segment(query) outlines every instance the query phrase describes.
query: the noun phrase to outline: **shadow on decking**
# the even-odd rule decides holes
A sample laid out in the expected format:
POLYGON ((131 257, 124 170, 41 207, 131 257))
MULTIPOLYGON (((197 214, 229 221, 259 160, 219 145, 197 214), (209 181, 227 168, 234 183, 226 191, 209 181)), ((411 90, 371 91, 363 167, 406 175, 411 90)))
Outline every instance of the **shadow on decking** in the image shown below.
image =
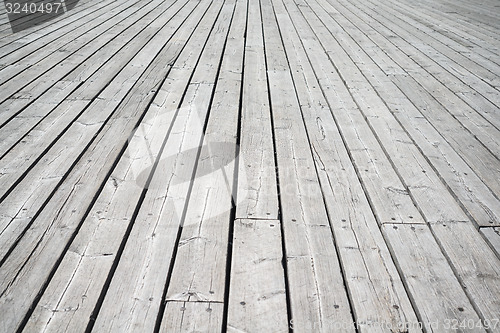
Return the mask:
POLYGON ((4 4, 6 9, 10 25, 13 32, 15 33, 48 21, 63 14, 76 6, 79 0, 71 0, 67 1, 61 0, 4 0, 4 4))

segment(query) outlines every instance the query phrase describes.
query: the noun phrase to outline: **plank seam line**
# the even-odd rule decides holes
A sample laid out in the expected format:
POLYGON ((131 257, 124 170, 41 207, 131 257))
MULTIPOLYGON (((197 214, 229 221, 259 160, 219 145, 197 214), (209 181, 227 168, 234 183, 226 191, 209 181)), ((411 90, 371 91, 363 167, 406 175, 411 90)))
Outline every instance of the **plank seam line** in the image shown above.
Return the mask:
MULTIPOLYGON (((497 248, 496 249, 492 242, 482 231, 482 229, 493 229, 494 231, 494 232, 498 233, 498 232, 495 231, 495 229, 500 229, 499 227, 480 227, 479 230, 480 231, 479 233, 480 235, 485 241, 500 261, 500 253, 497 248)), ((500 233, 499 233, 499 237, 500 237, 500 233)))
POLYGON ((456 268, 438 236, 436 234, 431 224, 428 227, 432 235, 444 256, 448 264, 452 270, 461 287, 472 306, 474 310, 482 321, 483 323, 486 322, 487 318, 485 318, 483 313, 480 309, 472 295, 463 280, 461 276, 456 268))
MULTIPOLYGON (((233 173, 233 183, 232 204, 230 215, 230 222, 228 235, 228 239, 226 263, 226 271, 224 297, 222 325, 221 332, 227 332, 227 327, 229 312, 230 286, 231 278, 232 259, 234 232, 234 225, 238 219, 235 219, 236 215, 236 204, 238 200, 237 194, 238 190, 238 179, 239 175, 240 159, 239 157, 241 152, 240 148, 241 138, 242 115, 243 105, 243 97, 245 77, 246 39, 248 28, 249 0, 246 1, 245 26, 243 37, 244 41, 243 46, 241 64, 239 101, 238 104, 238 115, 236 139, 236 149, 235 156, 237 156, 233 173)), ((235 10, 233 13, 233 18, 237 7, 235 3, 235 10)))
MULTIPOLYGON (((61 178, 61 179, 47 198, 36 212, 18 238, 0 261, 0 267, 2 266, 24 235, 29 229, 36 219, 65 180, 98 136, 106 126, 117 110, 125 99, 123 99, 117 107, 107 117, 89 142, 61 178)), ((35 167, 37 162, 55 145, 57 140, 54 140, 42 153, 14 183, 0 199, 0 204, 27 175, 35 167)), ((81 113, 83 113, 95 100, 99 99, 99 95, 111 84, 112 80, 118 76, 123 70, 133 59, 132 57, 116 75, 98 92, 84 108, 81 113)), ((127 95, 132 91, 133 87, 131 87, 127 93, 127 95)), ((70 127, 71 124, 65 128, 66 132, 70 127)), ((147 44, 146 42, 141 49, 142 50, 147 44)), ((149 39, 151 40, 156 34, 155 34, 149 39)), ((146 72, 147 68, 142 72, 146 72)), ((136 36, 140 33, 139 31, 136 36)))
MULTIPOLYGON (((278 201, 278 213, 277 220, 279 220, 280 224, 282 252, 282 264, 283 268, 287 311, 287 323, 293 323, 293 309, 291 303, 291 295, 288 271, 288 258, 285 238, 285 234, 282 211, 283 211, 281 196, 278 161, 277 154, 277 149, 275 127, 273 113, 273 106, 271 96, 271 89, 270 85, 266 43, 264 21, 262 11, 262 0, 259 0, 259 6, 261 22, 261 27, 264 56, 264 60, 266 71, 266 79, 271 128, 273 147, 274 166, 275 172, 278 201)), ((288 325, 288 329, 289 333, 293 333, 293 325, 288 325)), ((270 1, 273 11, 273 15, 276 20, 276 15, 274 7, 270 1)), ((281 39, 281 33, 279 29, 279 25, 277 23, 278 29, 277 27, 281 39)))
MULTIPOLYGON (((412 295, 409 291, 410 289, 405 280, 403 273, 400 269, 393 251, 383 232, 381 232, 392 259, 398 272, 399 276, 414 312, 419 322, 423 322, 423 317, 420 312, 419 312, 414 299, 412 295)), ((366 188, 366 186, 361 177, 361 175, 357 166, 354 162, 351 151, 347 147, 347 143, 344 136, 337 123, 337 120, 332 111, 332 116, 337 125, 340 134, 346 149, 359 181, 364 191, 364 194, 368 201, 371 210, 376 220, 380 225, 380 219, 374 208, 373 202, 366 188)), ((351 99, 356 105, 359 111, 361 112, 360 107, 348 88, 345 80, 337 67, 330 57, 328 56, 332 65, 345 87, 351 97, 351 99)), ((324 52, 326 52, 323 43, 318 37, 316 33, 311 27, 309 22, 300 8, 298 10, 310 28, 311 31, 316 38, 317 42, 321 45, 324 52)), ((326 26, 323 21, 312 8, 309 7, 311 11, 324 26, 326 26)), ((324 88, 320 85, 323 95, 325 95, 324 88)), ((330 109, 332 110, 329 101, 325 98, 330 109)), ((364 114, 362 112, 362 115, 366 123, 368 123, 364 114)), ((378 137, 374 136, 379 144, 380 144, 378 137)), ((386 153, 385 149, 381 146, 385 155, 386 153)), ((351 302, 351 296, 349 293, 349 298, 351 302)), ((316 71, 314 70, 316 77, 317 77, 316 71)), ((392 164, 391 160, 388 161, 392 164)), ((373 130, 370 125, 370 129, 373 130)))
MULTIPOLYGON (((82 63, 89 59, 95 54, 101 50, 107 45, 113 42, 120 35, 152 12, 161 5, 159 5, 145 13, 118 34, 109 40, 99 49, 91 53, 86 59, 82 60, 82 63)), ((31 105, 54 86, 52 85, 41 93, 35 98, 29 102, 3 123, 0 125, 0 129, 31 105)), ((1 103, 3 103, 14 96, 28 86, 56 67, 56 64, 42 73, 38 76, 20 88, 11 95, 2 101, 1 103)), ((71 96, 75 91, 101 68, 110 61, 113 57, 109 58, 92 73, 86 81, 84 81, 70 92, 67 96, 71 96)), ((136 32, 134 36, 117 50, 116 53, 120 52, 123 49, 138 35, 143 31, 141 30, 136 32)), ((83 47, 90 43, 95 39, 103 35, 107 30, 89 41, 72 54, 79 52, 78 51, 83 47)), ((57 82, 61 81, 76 70, 81 65, 78 65, 71 70, 62 78, 57 82)), ((173 4, 157 15, 155 19, 167 11, 173 4)), ((101 93, 109 84, 109 83, 98 92, 101 93)), ((40 120, 37 124, 39 123, 48 116, 48 114, 40 120)), ((119 74, 120 70, 109 82, 110 82, 119 74)), ((144 27, 150 26, 153 20, 144 27)), ((70 54, 62 60, 64 60, 71 56, 70 54)), ((150 39, 154 38, 153 34, 150 39)), ((131 61, 130 59, 127 64, 131 61)), ((95 99, 94 97, 91 101, 95 99)), ((52 113, 52 111, 48 113, 52 113)))
MULTIPOLYGON (((1 86, 12 80, 17 76, 46 59, 46 57, 50 56, 56 53, 61 49, 65 49, 69 45, 76 39, 81 38, 93 30, 113 19, 123 12, 133 7, 138 3, 133 1, 133 3, 125 4, 124 8, 120 8, 122 5, 117 6, 109 10, 111 11, 120 10, 97 25, 94 25, 89 29, 76 36, 71 35, 71 40, 60 46, 56 49, 54 49, 45 57, 31 64, 8 78, 0 84, 1 86)), ((94 40, 105 34, 109 30, 135 13, 131 13, 128 16, 118 21, 112 26, 107 29, 87 42, 78 49, 70 54, 62 60, 58 61, 57 65, 72 55, 78 52, 82 48, 89 44, 94 40)), ((49 41, 42 46, 31 52, 22 54, 22 60, 46 48, 49 49, 49 48, 53 42, 62 41, 62 36, 68 35, 73 32, 67 32, 67 33, 50 41, 49 41)), ((92 20, 98 19, 106 14, 106 12, 93 18, 92 20)), ((80 28, 86 24, 91 24, 88 22, 74 29, 75 30, 80 28)), ((22 49, 20 48, 10 53, 13 53, 22 49)), ((42 73, 39 77, 43 77, 42 73)), ((134 0, 127 0, 131 2, 134 0)))
MULTIPOLYGON (((451 260, 441 243, 439 239, 432 229, 431 225, 428 221, 425 226, 430 230, 432 234, 434 239, 439 246, 442 253, 445 257, 449 266, 452 270, 456 278, 459 282, 462 289, 465 293, 471 304, 478 315, 482 320, 485 320, 484 316, 482 315, 467 289, 451 260)), ((396 173, 406 188, 409 189, 405 182, 398 170, 397 170, 384 146, 382 144, 378 136, 375 132, 371 124, 367 121, 364 113, 352 95, 352 98, 362 113, 365 120, 369 126, 390 162, 396 173)), ((409 195, 413 202, 415 206, 426 220, 425 216, 417 204, 413 195, 408 191, 409 195)), ((371 87, 371 84, 366 78, 365 74, 360 70, 361 73, 371 87)), ((352 60, 349 54, 345 50, 340 43, 339 44, 347 55, 352 60)), ((372 87, 375 91, 380 99, 385 103, 385 102, 378 94, 375 88, 372 87)), ((384 239, 386 239, 386 243, 390 244, 384 235, 384 239)), ((415 305, 414 310, 418 313, 415 305)), ((407 292, 410 297, 411 293, 410 295, 407 288, 407 292)), ((439 174, 436 173, 440 179, 439 174)), ((394 259, 397 257, 393 257, 393 261, 394 259)), ((406 290, 406 284, 404 284, 406 290)), ((413 304, 413 300, 411 297, 412 302, 413 304)))
MULTIPOLYGON (((55 274, 65 255, 76 237, 84 222, 103 189, 106 182, 103 182, 96 192, 82 218, 72 235, 59 258, 57 260, 51 270, 47 279, 41 288, 38 294, 34 299, 32 305, 17 329, 17 332, 21 332, 28 321, 31 315, 35 310, 38 303, 49 284, 52 278, 55 274)), ((79 162, 81 158, 87 151, 114 113, 114 111, 106 120, 97 134, 93 138, 78 157, 68 170, 50 196, 44 203, 32 219, 33 222, 43 210, 48 202, 51 200, 53 194, 58 190, 60 186, 71 172, 75 166, 79 162)), ((107 180, 110 176, 127 148, 127 144, 125 143, 117 156, 117 158, 113 163, 106 176, 107 180)), ((137 127, 141 122, 146 114, 150 104, 155 100, 151 99, 149 105, 138 119, 135 127, 137 127)), ((159 89, 156 89, 155 95, 159 93, 159 89)), ((0 267, 5 260, 5 257, 0 264, 0 267)), ((21 237, 20 236, 16 244, 20 241, 21 237)), ((128 95, 133 88, 133 86, 127 94, 128 95)), ((9 253, 13 251, 14 245, 9 253)), ((36 246, 33 251, 33 253, 36 249, 36 246)))
MULTIPOLYGON (((197 171, 202 148, 202 145, 210 116, 210 112, 217 87, 222 64, 222 60, 224 55, 227 43, 227 36, 231 28, 228 29, 221 54, 210 99, 207 108, 208 108, 203 127, 203 134, 200 140, 196 157, 187 194, 182 213, 175 241, 175 244, 168 270, 160 305, 157 316, 154 331, 156 333, 160 331, 163 318, 167 303, 174 300, 167 300, 167 294, 176 260, 178 248, 182 234, 184 220, 185 220, 194 184, 195 175, 197 171)), ((179 102, 179 107, 183 103, 187 90, 188 90, 197 67, 202 57, 203 53, 219 19, 220 15, 226 4, 225 0, 219 10, 216 17, 213 22, 197 61, 192 72, 182 98, 179 102)), ((198 26, 212 6, 214 5, 214 1, 211 1, 205 12, 195 27, 199 27, 198 26)), ((230 27, 234 16, 234 6, 229 27, 230 27)), ((197 29, 193 28, 193 33, 197 29)), ((189 300, 185 302, 193 302, 189 300)))

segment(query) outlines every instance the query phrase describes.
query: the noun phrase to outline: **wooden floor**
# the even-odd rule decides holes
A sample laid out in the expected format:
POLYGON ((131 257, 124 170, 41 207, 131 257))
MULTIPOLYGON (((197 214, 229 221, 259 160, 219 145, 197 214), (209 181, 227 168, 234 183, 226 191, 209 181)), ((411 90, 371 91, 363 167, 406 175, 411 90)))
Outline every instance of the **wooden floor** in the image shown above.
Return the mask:
POLYGON ((46 22, 11 33, 27 19, 9 22, 2 3, 0 19, 0 332, 384 332, 500 332, 500 2, 496 0, 80 0, 69 11, 46 22))

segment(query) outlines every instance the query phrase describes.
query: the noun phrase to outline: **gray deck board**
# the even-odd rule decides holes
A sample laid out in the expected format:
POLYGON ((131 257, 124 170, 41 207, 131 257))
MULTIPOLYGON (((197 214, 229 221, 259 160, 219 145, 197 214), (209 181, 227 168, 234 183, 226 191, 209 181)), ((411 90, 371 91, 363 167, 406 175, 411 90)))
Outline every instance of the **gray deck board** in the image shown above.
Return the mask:
POLYGON ((0 332, 194 332, 287 332, 500 332, 500 6, 496 0, 224 0, 110 1, 82 0, 66 3, 74 8, 48 21, 31 26, 33 15, 11 21, 0 4, 0 225, 0 332))

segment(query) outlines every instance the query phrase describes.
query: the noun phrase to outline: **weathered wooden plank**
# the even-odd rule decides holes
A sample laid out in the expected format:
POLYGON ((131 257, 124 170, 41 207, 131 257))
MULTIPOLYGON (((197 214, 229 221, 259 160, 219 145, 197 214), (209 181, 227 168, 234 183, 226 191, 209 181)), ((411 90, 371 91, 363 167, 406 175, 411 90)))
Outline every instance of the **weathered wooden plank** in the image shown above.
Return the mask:
POLYGON ((129 0, 113 6, 107 7, 105 11, 96 11, 84 18, 89 21, 76 28, 71 25, 59 30, 60 37, 56 39, 48 38, 37 43, 30 43, 29 47, 25 47, 10 53, 0 59, 2 63, 10 65, 0 70, 1 75, 0 84, 4 84, 18 74, 48 57, 52 58, 55 64, 59 63, 58 55, 66 56, 68 51, 72 49, 78 49, 79 41, 84 41, 88 42, 109 28, 125 19, 134 11, 139 9, 136 0, 129 0), (71 38, 62 38, 63 34, 71 32, 71 38))
POLYGON ((269 95, 266 78, 266 68, 262 32, 261 16, 258 1, 252 0, 249 4, 249 22, 246 36, 244 68, 251 69, 244 71, 242 100, 241 104, 242 112, 240 146, 240 160, 238 173, 246 176, 238 178, 237 196, 239 199, 236 208, 236 219, 252 218, 261 219, 265 218, 278 219, 278 201, 271 120, 269 101, 269 95))
MULTIPOLYGON (((161 48, 169 39, 172 27, 167 26, 156 34, 155 38, 137 55, 121 73, 125 81, 120 80, 109 86, 101 105, 96 105, 98 111, 103 112, 100 106, 104 106, 111 101, 115 102, 111 97, 119 97, 111 90, 116 89, 122 92, 125 102, 121 103, 105 130, 101 131, 64 181, 41 211, 39 216, 4 263, 2 273, 2 290, 3 296, 0 300, 0 306, 8 319, 4 325, 13 328, 17 327, 28 309, 45 283, 60 256, 65 252, 66 245, 80 228, 81 222, 100 187, 123 148, 126 141, 154 95, 150 91, 156 91, 170 68, 162 62, 176 59, 177 53, 169 54, 169 48, 161 48), (146 65, 159 55, 150 67, 146 65), (144 71, 143 79, 138 77, 144 71), (24 297, 11 297, 20 294, 24 297), (124 96, 127 91, 129 96, 124 96)), ((85 128, 84 121, 81 126, 85 128)))
POLYGON ((206 302, 178 302, 172 301, 167 303, 160 330, 161 333, 180 332, 184 332, 188 333, 193 332, 199 332, 216 333, 221 331, 222 327, 222 320, 224 307, 222 303, 206 302))
MULTIPOLYGON (((301 117, 300 108, 283 45, 271 2, 266 0, 260 2, 263 18, 263 28, 273 125, 275 140, 278 178, 279 176, 280 201, 287 265, 287 275, 292 319, 294 330, 301 331, 312 329, 319 331, 328 331, 333 322, 349 323, 353 321, 345 289, 337 251, 331 230, 305 128, 301 117)), ((347 326, 341 331, 348 331, 352 328, 347 326)))
MULTIPOLYGON (((292 33, 287 28, 291 23, 285 16, 282 2, 276 2, 275 5, 291 69, 304 120, 313 154, 327 209, 329 214, 339 253, 357 324, 360 330, 377 330, 376 323, 371 320, 376 317, 379 322, 389 323, 395 327, 408 325, 418 332, 417 319, 392 260, 377 223, 348 154, 347 150, 325 99, 320 89, 312 68, 302 46, 298 35, 292 33)), ((297 29, 305 28, 301 25, 296 25, 297 29)), ((335 328, 334 323, 330 323, 330 328, 335 328)))
MULTIPOLYGON (((163 129, 169 128, 179 101, 191 75, 185 75, 181 81, 166 83, 142 124, 138 128, 135 136, 129 144, 129 148, 108 181, 104 191, 89 215, 93 218, 85 222, 79 234, 72 245, 72 250, 87 256, 89 252, 108 253, 108 257, 116 258, 119 246, 129 223, 113 219, 116 215, 123 216, 128 221, 132 220, 134 211, 144 188, 146 179, 157 156, 161 151, 161 147, 164 143, 164 137, 171 132, 163 129)), ((60 314, 44 320, 52 327, 73 325, 78 328, 78 320, 87 320, 95 307, 109 271, 111 263, 83 258, 79 267, 64 266, 64 261, 55 277, 67 277, 68 270, 76 271, 73 278, 58 299, 63 299, 56 306, 62 307, 66 304, 77 304, 77 314, 70 315, 60 314), (95 289, 91 290, 83 289, 86 281, 79 278, 89 278, 79 268, 92 269, 91 280, 95 289), (80 297, 81 293, 86 293, 85 303, 81 303, 80 297)), ((111 320, 109 325, 121 325, 119 330, 134 329, 142 325, 151 329, 155 324, 164 282, 146 284, 147 288, 161 288, 156 293, 147 291, 147 298, 137 297, 130 301, 131 309, 126 311, 127 303, 122 300, 120 309, 128 316, 126 321, 111 320)), ((192 13, 179 33, 179 38, 173 38, 173 44, 181 48, 187 45, 176 64, 185 73, 194 67, 202 50, 194 48, 200 40, 206 39, 210 26, 209 22, 201 21, 207 25, 202 29, 195 30, 208 4, 207 3, 192 13), (194 37, 189 38, 194 29, 194 37)), ((127 291, 111 295, 114 300, 129 296, 128 292, 145 285, 140 283, 127 287, 127 277, 137 282, 118 268, 118 272, 115 276, 121 283, 123 288, 127 291)), ((47 308, 52 308, 53 296, 42 299, 32 318, 34 324, 47 316, 47 308), (43 302, 50 302, 46 306, 43 302)), ((130 253, 125 248, 124 261, 132 262, 138 267, 149 262, 142 251, 130 253), (139 264, 137 255, 145 261, 139 264)), ((172 129, 181 133, 179 126, 186 126, 185 118, 181 114, 177 119, 178 125, 172 129)), ((148 236, 137 234, 133 229, 131 235, 133 244, 138 240, 148 239, 148 236)), ((184 16, 188 16, 197 2, 192 2, 186 9, 184 16)), ((142 225, 145 212, 139 214, 135 222, 142 225)), ((156 278, 161 282, 165 275, 159 271, 155 271, 156 278)), ((58 284, 51 284, 47 290, 58 289, 58 284)), ((158 269, 162 266, 152 265, 151 269, 158 269)), ((107 314, 108 309, 103 309, 103 317, 107 314)), ((163 259, 163 252, 157 250, 156 254, 161 254, 163 259)), ((129 271, 141 272, 136 268, 129 271)), ((152 215, 151 211, 147 211, 148 216, 152 215)), ((100 325, 99 318, 95 325, 100 325)), ((92 313, 94 318, 98 313, 92 313)), ((150 185, 151 189, 157 185, 150 185)), ((154 234, 154 230, 147 235, 154 234)))
MULTIPOLYGON (((234 195, 235 171, 238 162, 237 149, 237 139, 242 70, 243 66, 244 37, 246 22, 246 3, 237 3, 233 19, 225 17, 220 22, 232 22, 227 36, 223 34, 219 38, 227 39, 227 44, 224 50, 220 72, 217 81, 206 130, 201 147, 200 156, 184 218, 174 265, 166 298, 168 300, 199 300, 224 302, 226 286, 226 270, 229 232, 234 205, 237 199, 234 195)), ((225 15, 230 15, 234 2, 229 2, 225 15)), ((198 67, 201 73, 208 66, 198 67)), ((222 54, 217 54, 214 58, 218 59, 222 54)), ((227 30, 218 29, 222 34, 227 30)), ((215 40, 214 44, 222 44, 215 40)))
MULTIPOLYGON (((363 117, 356 124, 360 123, 365 117, 371 131, 376 135, 378 141, 383 145, 384 153, 390 156, 391 163, 397 169, 398 175, 404 183, 410 194, 413 202, 418 205, 427 221, 455 220, 462 221, 468 220, 466 216, 450 194, 446 195, 447 190, 435 172, 401 126, 390 112, 384 102, 351 59, 353 52, 348 53, 343 47, 347 47, 344 41, 341 46, 333 37, 331 29, 335 29, 337 23, 315 3, 310 4, 314 8, 314 12, 307 7, 302 6, 300 8, 317 34, 328 54, 348 88, 350 93, 358 105, 363 117), (323 21, 324 25, 320 24, 314 13, 318 15, 323 21)), ((342 31, 336 34, 342 36, 342 31)))
MULTIPOLYGON (((157 42, 164 34, 158 34, 138 54, 128 56, 134 57, 111 82, 102 82, 106 87, 92 103, 86 108, 84 113, 74 122, 34 167, 6 199, 0 203, 0 207, 4 213, 0 221, 2 229, 0 236, 0 253, 2 258, 23 231, 27 225, 23 220, 23 216, 34 216, 38 209, 50 195, 54 187, 41 186, 40 180, 44 181, 48 178, 52 184, 62 179, 82 152, 113 115, 120 114, 116 109, 122 110, 127 108, 127 103, 120 104, 122 99, 128 94, 132 95, 134 91, 129 91, 146 69, 141 65, 146 59, 141 56, 145 54, 151 57, 148 62, 153 60, 156 53, 162 49, 162 45, 157 42), (18 205, 24 206, 31 209, 25 210, 18 205), (17 220, 24 223, 13 223, 17 220)), ((149 68, 145 77, 137 83, 138 90, 135 95, 127 100, 128 103, 137 103, 146 106, 148 101, 163 78, 161 73, 166 73, 170 67, 163 65, 158 59, 154 66, 160 66, 161 70, 155 73, 149 68)), ((0 179, 2 186, 0 192, 3 196, 16 182, 20 175, 29 168, 30 163, 24 163, 22 159, 17 159, 12 162, 18 166, 10 167, 11 173, 4 173, 0 179)), ((164 26, 163 33, 167 36, 177 29, 180 22, 174 22, 164 26)), ((39 157, 41 147, 35 146, 28 150, 32 159, 39 157)), ((167 53, 169 60, 173 60, 179 54, 173 53, 167 53)), ((174 13, 164 12, 165 17, 174 13)), ((114 116, 113 120, 122 121, 118 117, 114 116)), ((128 135, 122 132, 121 137, 128 135)), ((106 128, 110 128, 109 123, 106 128)))
MULTIPOLYGON (((459 223, 449 222, 432 224, 431 229, 450 262, 453 266, 467 293, 470 297, 482 319, 486 322, 492 322, 497 319, 500 314, 500 260, 491 249, 471 223, 459 223)), ((500 332, 500 326, 489 329, 493 332, 500 332)))
POLYGON ((457 279, 435 240, 428 226, 424 225, 395 225, 387 224, 382 227, 394 258, 401 274, 404 278, 407 290, 410 294, 425 331, 448 332, 484 332, 485 330, 475 326, 471 329, 453 329, 451 324, 454 320, 459 323, 463 321, 480 322, 480 318, 475 311, 460 283, 457 279))
MULTIPOLYGON (((367 123, 342 79, 338 76, 336 68, 324 52, 315 52, 311 50, 323 49, 321 43, 327 38, 331 46, 334 42, 330 40, 331 36, 329 32, 323 30, 316 36, 314 31, 309 32, 311 37, 303 38, 304 46, 312 63, 319 82, 348 148, 349 153, 355 164, 364 187, 369 195, 371 203, 380 222, 384 223, 393 221, 410 223, 423 220, 410 197, 408 191, 401 181, 399 177, 376 137, 367 123)), ((317 17, 308 9, 309 14, 305 19, 310 22, 317 21, 316 28, 322 27, 317 17)), ((357 68, 351 63, 344 62, 339 66, 353 71, 357 68)), ((299 20, 301 14, 297 11, 294 20, 299 20)), ((300 6, 301 10, 307 10, 307 6, 300 6)), ((342 61, 341 57, 336 57, 336 61, 342 61)), ((299 34, 306 36, 300 29, 299 34)))
POLYGON ((500 228, 496 227, 490 227, 486 228, 482 228, 480 229, 481 233, 485 236, 487 240, 498 256, 500 257, 500 228))
MULTIPOLYGON (((371 29, 361 20, 355 20, 357 27, 339 18, 339 23, 343 25, 349 33, 363 49, 369 57, 365 56, 363 52, 357 52, 351 56, 359 58, 357 64, 367 79, 380 95, 393 114, 426 156, 428 160, 439 173, 440 177, 444 180, 480 226, 490 226, 498 224, 500 220, 500 203, 481 180, 434 127, 432 123, 422 116, 417 108, 392 81, 387 75, 386 65, 392 71, 393 66, 397 66, 364 34, 371 29)), ((354 22, 355 17, 343 13, 354 22)), ((417 88, 413 87, 406 90, 411 93, 417 88)), ((331 14, 333 8, 325 5, 331 14)), ((405 79, 405 76, 398 74, 397 76, 405 79)), ((414 100, 424 101, 423 97, 414 100)), ((468 144, 474 138, 470 137, 468 144)), ((466 149, 470 152, 474 149, 466 149)), ((389 49, 388 45, 385 50, 389 49)))
POLYGON ((235 220, 234 225, 234 232, 229 297, 227 327, 229 332, 288 332, 288 321, 285 289, 284 272, 282 264, 283 256, 282 250, 281 227, 280 221, 276 220, 235 220))

